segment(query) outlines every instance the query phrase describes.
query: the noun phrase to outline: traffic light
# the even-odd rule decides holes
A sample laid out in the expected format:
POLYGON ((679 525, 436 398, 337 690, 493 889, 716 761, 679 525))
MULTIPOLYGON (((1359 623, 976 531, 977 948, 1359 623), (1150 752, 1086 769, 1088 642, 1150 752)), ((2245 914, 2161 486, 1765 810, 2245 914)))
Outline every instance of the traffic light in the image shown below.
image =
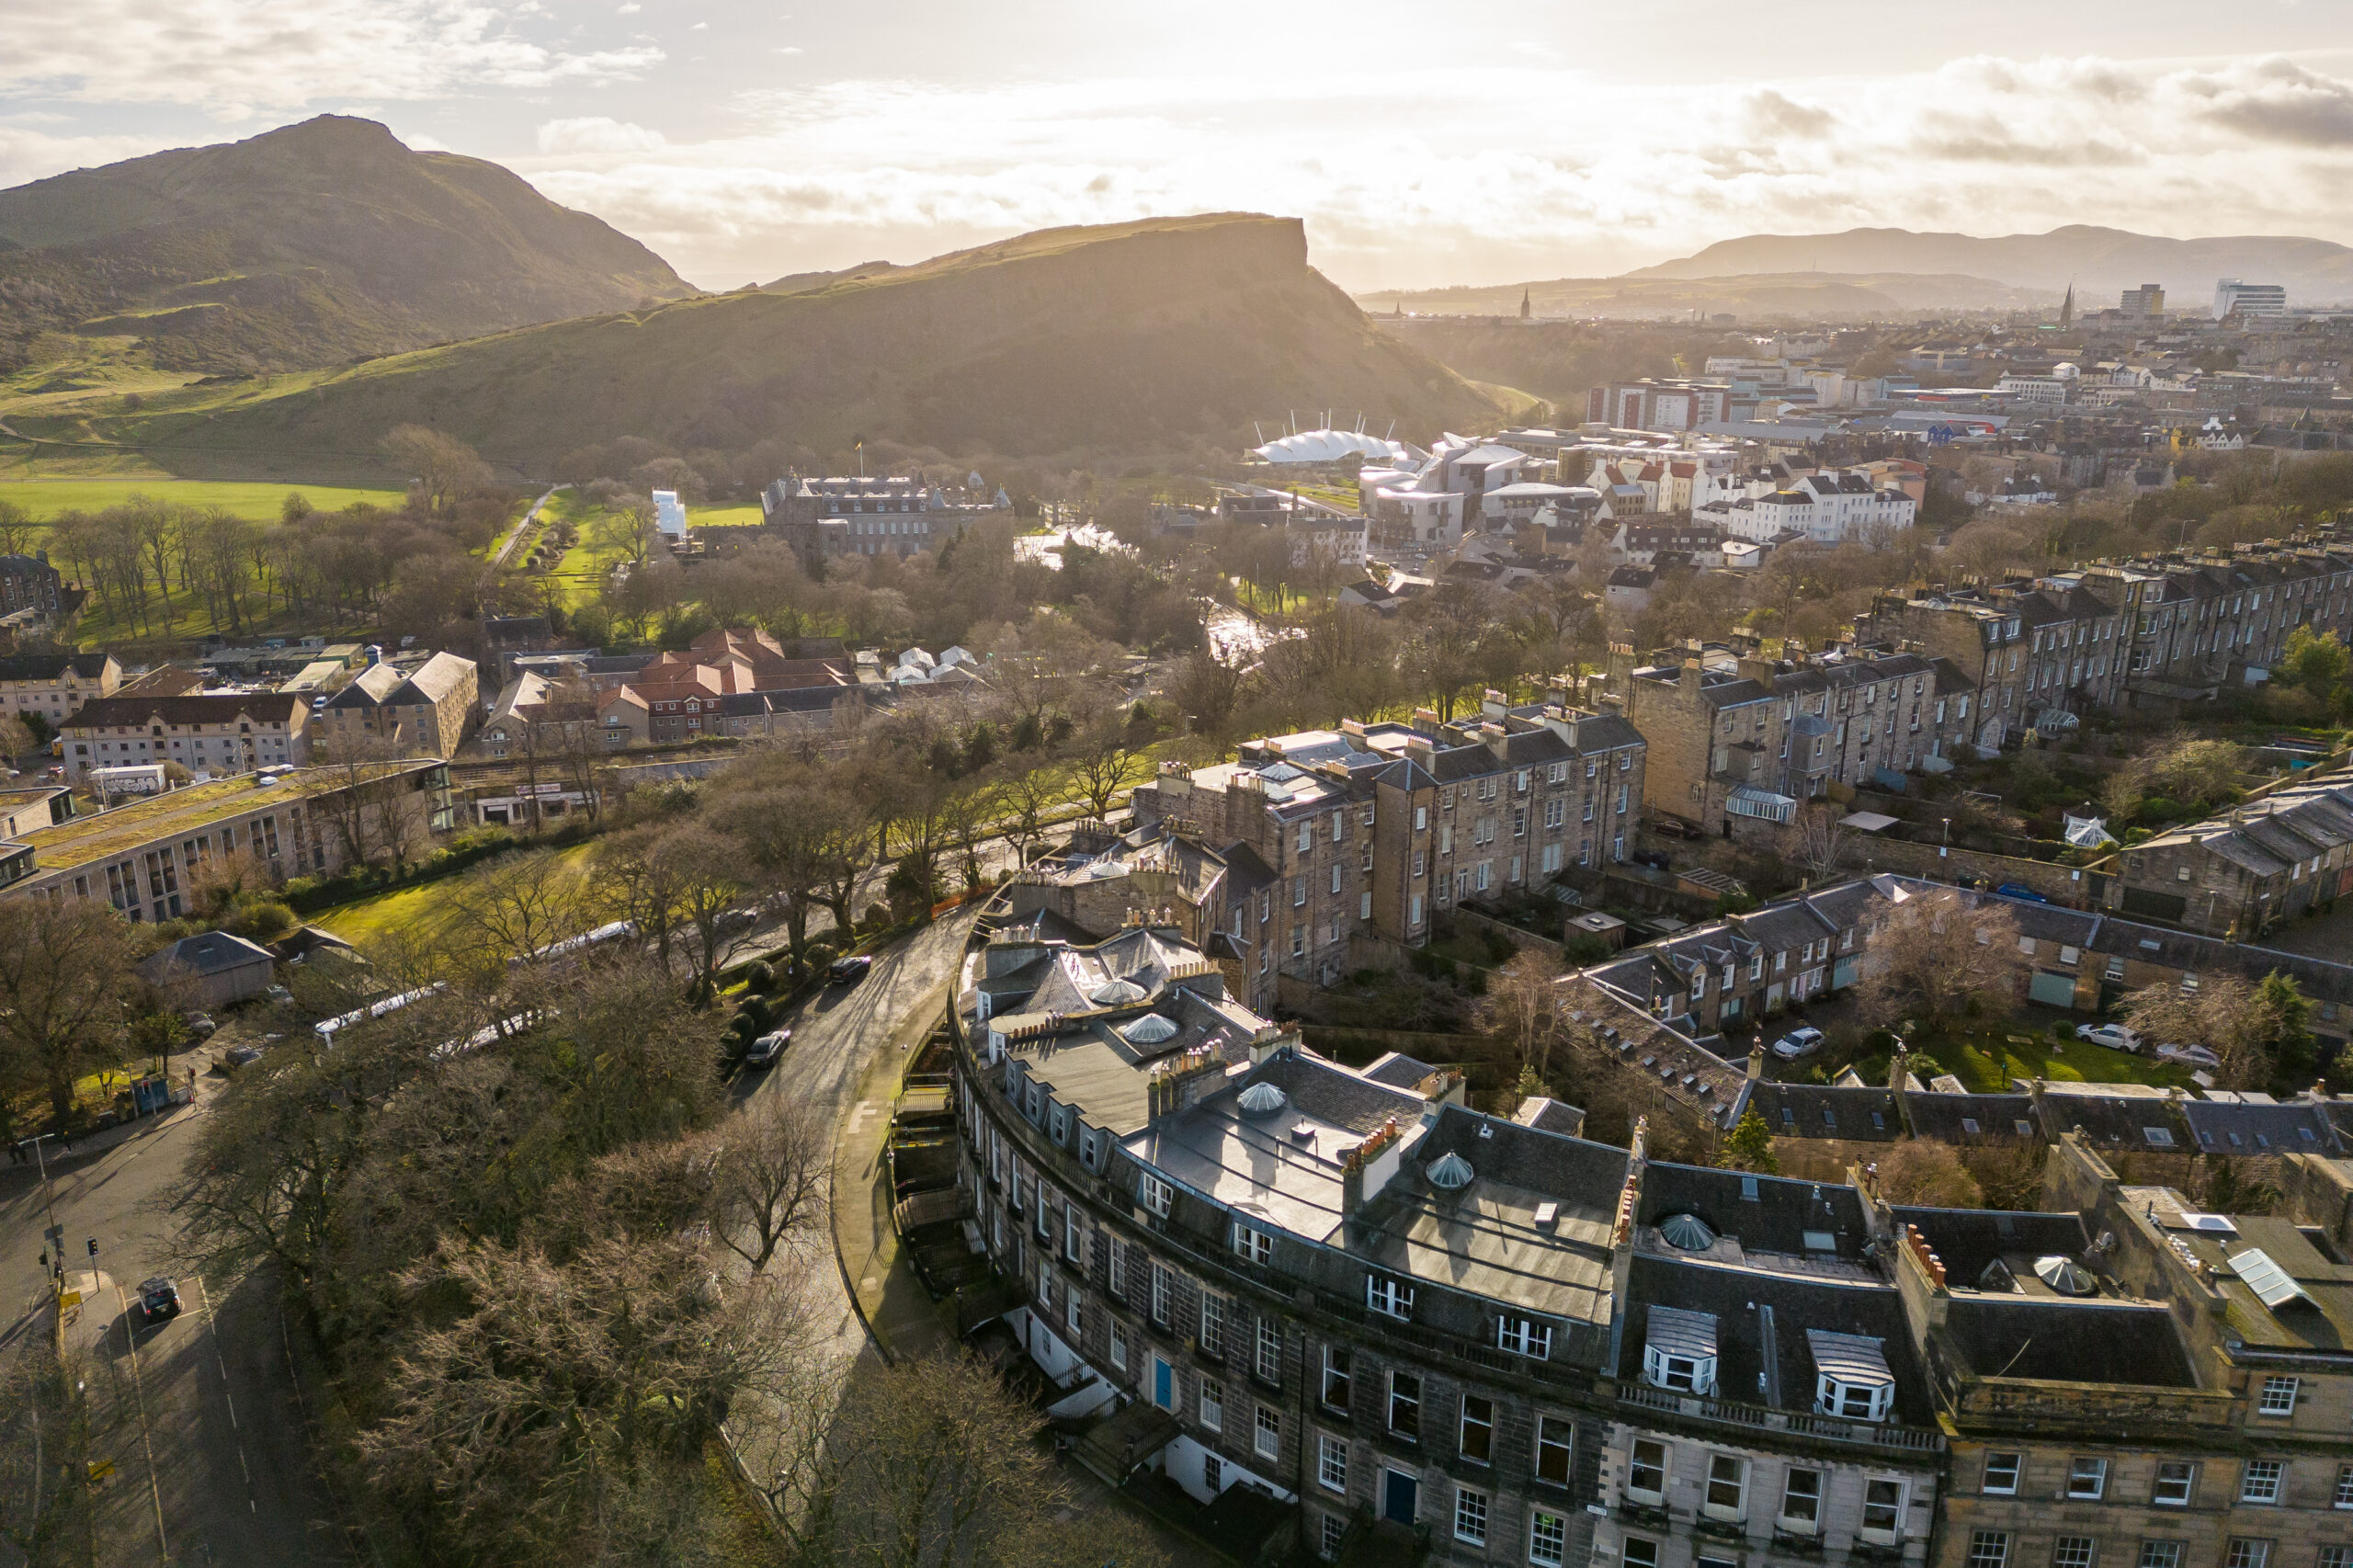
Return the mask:
POLYGON ((95 1238, 89 1238, 86 1244, 89 1256, 94 1258, 98 1255, 98 1244, 95 1238))

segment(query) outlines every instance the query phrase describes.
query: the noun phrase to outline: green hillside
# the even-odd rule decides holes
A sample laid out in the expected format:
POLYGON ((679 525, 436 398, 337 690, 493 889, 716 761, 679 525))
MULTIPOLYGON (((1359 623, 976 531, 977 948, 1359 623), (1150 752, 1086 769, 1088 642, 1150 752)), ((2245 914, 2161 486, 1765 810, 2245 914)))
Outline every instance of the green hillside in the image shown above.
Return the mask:
MULTIPOLYGON (((1289 408, 1343 408, 1420 439, 1495 413, 1492 401, 1419 349, 1379 329, 1307 263, 1303 229, 1296 220, 1222 214, 1040 232, 887 272, 824 282, 787 294, 751 290, 537 326, 366 363, 287 387, 191 388, 81 423, 81 429, 168 454, 170 449, 360 449, 403 422, 428 423, 518 465, 544 464, 587 444, 631 435, 686 449, 740 450, 779 436, 818 449, 845 448, 855 435, 969 454, 1029 455, 1235 447, 1255 420, 1280 421, 1289 408)), ((28 434, 47 434, 30 413, 13 419, 28 434)))
POLYGON ((595 218, 554 205, 507 169, 475 159, 409 150, 375 121, 325 116, 233 143, 172 151, 0 190, 0 374, 55 363, 66 376, 86 374, 91 345, 135 343, 139 361, 175 371, 226 376, 324 366, 531 324, 680 297, 692 291, 658 256, 595 218))

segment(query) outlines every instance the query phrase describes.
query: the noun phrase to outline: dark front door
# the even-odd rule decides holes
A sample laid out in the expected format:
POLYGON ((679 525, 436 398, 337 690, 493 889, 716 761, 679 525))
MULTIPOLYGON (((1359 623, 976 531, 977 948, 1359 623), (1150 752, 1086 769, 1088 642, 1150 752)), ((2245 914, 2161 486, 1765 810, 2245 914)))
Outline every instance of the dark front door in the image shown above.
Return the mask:
POLYGON ((1413 1475, 1393 1470, 1384 1471, 1383 1517, 1402 1525, 1412 1526, 1415 1521, 1418 1495, 1418 1479, 1413 1475))

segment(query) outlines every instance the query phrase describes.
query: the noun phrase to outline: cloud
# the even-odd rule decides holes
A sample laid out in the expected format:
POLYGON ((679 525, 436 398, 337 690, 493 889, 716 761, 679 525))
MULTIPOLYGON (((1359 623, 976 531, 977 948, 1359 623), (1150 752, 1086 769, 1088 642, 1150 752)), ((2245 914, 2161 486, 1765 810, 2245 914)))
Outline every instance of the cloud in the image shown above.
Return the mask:
POLYGON ((358 97, 413 101, 472 91, 606 84, 641 75, 665 57, 650 45, 580 51, 537 41, 493 6, 471 0, 79 0, 73 6, 16 6, 8 18, 8 47, 0 52, 0 93, 116 105, 178 105, 202 109, 283 110, 358 97))
POLYGON ((642 8, 637 0, 629 0, 617 7, 617 14, 626 16, 638 14, 642 8))
POLYGON ((2174 78, 2171 84, 2193 99, 2203 99, 2203 117, 2210 122, 2260 140, 2319 149, 2353 148, 2353 82, 2315 73, 2287 60, 2275 57, 2221 74, 2187 73, 2174 78))
POLYGON ((690 31, 707 30, 709 25, 707 21, 699 21, 692 24, 688 29, 690 31))
POLYGON ((539 126, 536 135, 537 146, 544 153, 601 153, 649 152, 667 145, 666 138, 661 133, 632 123, 619 121, 606 116, 552 119, 539 126))
POLYGON ((1771 88, 1761 88, 1748 95, 1745 109, 1750 127, 1760 135, 1817 139, 1830 131, 1836 122, 1830 112, 1818 107, 1796 101, 1771 88))

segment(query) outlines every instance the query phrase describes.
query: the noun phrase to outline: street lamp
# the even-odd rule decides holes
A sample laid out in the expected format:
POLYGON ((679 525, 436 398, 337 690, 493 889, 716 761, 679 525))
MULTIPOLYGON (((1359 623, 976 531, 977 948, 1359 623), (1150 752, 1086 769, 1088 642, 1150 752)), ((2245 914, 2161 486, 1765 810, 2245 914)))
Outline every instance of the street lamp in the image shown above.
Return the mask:
POLYGON ((45 1159, 41 1146, 43 1141, 61 1134, 44 1131, 19 1141, 19 1145, 31 1144, 34 1153, 41 1187, 48 1226, 45 1234, 54 1277, 63 1278, 63 1232, 55 1218, 52 1187, 46 1174, 45 1159))

